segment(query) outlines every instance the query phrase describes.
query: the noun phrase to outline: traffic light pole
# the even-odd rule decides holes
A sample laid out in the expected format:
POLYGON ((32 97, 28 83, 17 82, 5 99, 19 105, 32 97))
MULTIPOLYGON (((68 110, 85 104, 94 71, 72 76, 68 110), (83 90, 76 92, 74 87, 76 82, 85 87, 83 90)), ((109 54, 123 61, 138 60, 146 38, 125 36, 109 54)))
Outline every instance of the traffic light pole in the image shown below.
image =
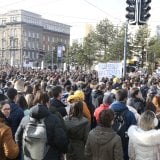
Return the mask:
POLYGON ((127 40, 128 26, 128 21, 127 19, 125 26, 125 31, 124 44, 124 55, 123 68, 123 77, 125 80, 126 74, 126 65, 127 51, 127 40))

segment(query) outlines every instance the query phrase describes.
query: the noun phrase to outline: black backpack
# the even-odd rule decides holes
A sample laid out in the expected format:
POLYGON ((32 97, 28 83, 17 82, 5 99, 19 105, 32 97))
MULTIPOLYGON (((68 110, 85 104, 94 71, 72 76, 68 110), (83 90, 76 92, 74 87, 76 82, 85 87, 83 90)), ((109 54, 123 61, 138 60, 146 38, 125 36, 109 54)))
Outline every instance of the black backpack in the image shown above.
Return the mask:
POLYGON ((115 132, 122 138, 128 137, 127 136, 127 134, 126 133, 128 129, 126 122, 127 124, 127 122, 125 114, 129 111, 127 107, 126 109, 120 112, 115 112, 115 116, 114 121, 112 127, 115 132))

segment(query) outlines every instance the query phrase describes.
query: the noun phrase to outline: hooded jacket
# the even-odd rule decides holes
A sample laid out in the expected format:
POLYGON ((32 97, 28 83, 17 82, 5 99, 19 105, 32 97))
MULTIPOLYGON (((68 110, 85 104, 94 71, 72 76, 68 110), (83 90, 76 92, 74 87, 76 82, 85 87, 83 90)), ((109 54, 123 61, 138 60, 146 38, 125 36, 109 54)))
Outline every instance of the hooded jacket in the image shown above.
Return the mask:
POLYGON ((18 156, 19 150, 17 143, 16 145, 13 139, 11 129, 3 123, 2 124, 2 120, 0 117, 0 160, 6 160, 7 158, 12 159, 16 158, 18 156))
POLYGON ((127 129, 132 125, 136 124, 136 120, 134 115, 130 110, 129 112, 128 108, 124 102, 117 101, 113 103, 112 103, 110 107, 114 112, 122 112, 127 109, 128 111, 128 113, 127 111, 125 115, 127 122, 126 121, 127 128, 126 126, 127 129))
POLYGON ((69 137, 70 143, 68 150, 67 156, 67 160, 84 160, 84 151, 85 145, 89 131, 89 129, 90 129, 88 120, 84 117, 81 119, 79 119, 75 117, 69 118, 68 116, 65 120, 65 123, 67 128, 67 132, 69 137))
POLYGON ((125 130, 122 135, 120 135, 121 137, 123 149, 124 155, 124 160, 128 160, 128 137, 126 137, 126 134, 125 134, 130 126, 133 125, 137 124, 136 123, 136 120, 134 114, 130 111, 129 110, 125 103, 120 101, 115 101, 117 102, 112 103, 110 107, 114 112, 124 112, 122 111, 127 110, 129 111, 125 111, 124 115, 125 121, 125 130))
MULTIPOLYGON (((55 114, 51 114, 47 107, 40 104, 38 104, 30 109, 30 117, 37 119, 40 119, 45 118, 44 122, 46 126, 47 134, 48 144, 50 147, 48 152, 44 160, 60 160, 61 158, 61 153, 65 153, 67 152, 68 144, 68 139, 66 134, 59 119, 55 114)), ((15 137, 16 141, 19 145, 20 147, 22 144, 22 140, 23 134, 25 127, 29 121, 29 116, 27 116, 23 118, 17 131, 15 137)), ((31 159, 27 157, 26 158, 24 154, 24 159, 29 160, 31 159)))
POLYGON ((132 160, 159 160, 160 158, 160 130, 156 130, 154 129, 147 131, 145 131, 136 126, 131 126, 128 131, 129 141, 129 150, 128 148, 129 158, 132 160))
POLYGON ((123 160, 123 153, 121 139, 111 128, 104 128, 106 127, 97 126, 96 128, 92 130, 89 134, 85 148, 85 153, 87 160, 123 160))

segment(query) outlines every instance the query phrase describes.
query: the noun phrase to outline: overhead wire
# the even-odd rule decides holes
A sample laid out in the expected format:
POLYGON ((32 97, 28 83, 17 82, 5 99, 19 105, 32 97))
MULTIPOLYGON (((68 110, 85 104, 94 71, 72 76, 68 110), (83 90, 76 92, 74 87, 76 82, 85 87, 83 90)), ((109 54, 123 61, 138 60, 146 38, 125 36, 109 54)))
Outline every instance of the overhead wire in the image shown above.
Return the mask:
POLYGON ((87 0, 83 0, 83 1, 92 6, 98 10, 111 17, 120 21, 121 23, 122 21, 122 20, 118 18, 113 16, 102 9, 92 3, 87 0))

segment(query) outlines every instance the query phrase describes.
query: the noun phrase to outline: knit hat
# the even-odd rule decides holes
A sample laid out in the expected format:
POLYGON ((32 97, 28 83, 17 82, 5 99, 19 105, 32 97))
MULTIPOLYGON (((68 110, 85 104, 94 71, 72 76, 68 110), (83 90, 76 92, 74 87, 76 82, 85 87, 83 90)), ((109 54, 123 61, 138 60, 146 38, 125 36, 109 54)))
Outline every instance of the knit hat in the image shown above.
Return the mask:
POLYGON ((68 102, 72 103, 78 101, 80 99, 78 97, 74 95, 70 95, 69 97, 68 95, 67 102, 68 102))
POLYGON ((108 104, 109 105, 113 103, 114 101, 114 97, 115 97, 113 93, 108 93, 104 95, 103 100, 103 104, 108 104))
POLYGON ((85 96, 83 91, 78 90, 74 92, 74 95, 80 99, 80 100, 84 100, 85 96))

